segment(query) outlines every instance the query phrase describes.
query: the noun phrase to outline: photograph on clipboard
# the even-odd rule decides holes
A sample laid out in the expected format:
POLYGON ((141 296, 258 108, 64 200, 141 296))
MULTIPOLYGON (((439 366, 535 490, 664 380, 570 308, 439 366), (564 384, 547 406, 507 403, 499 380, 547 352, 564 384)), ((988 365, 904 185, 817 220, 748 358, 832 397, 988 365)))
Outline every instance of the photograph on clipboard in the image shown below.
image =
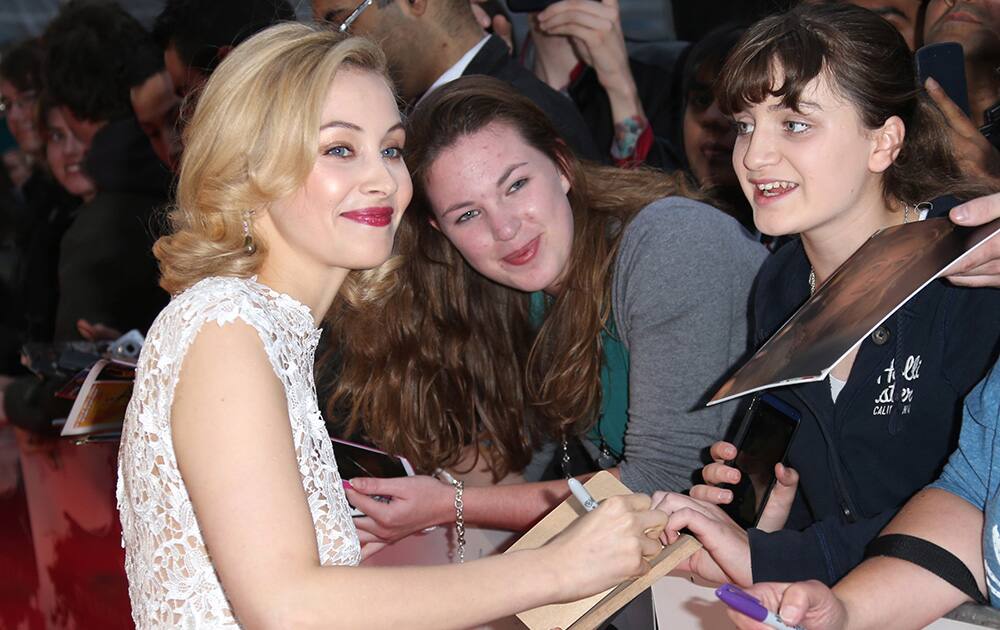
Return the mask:
POLYGON ((898 225, 878 231, 834 272, 771 338, 738 370, 724 383, 707 404, 713 405, 751 393, 779 386, 823 380, 836 364, 910 299, 931 282, 946 275, 965 257, 1000 232, 1000 218, 977 228, 957 226, 945 218, 932 218, 913 223, 898 225))

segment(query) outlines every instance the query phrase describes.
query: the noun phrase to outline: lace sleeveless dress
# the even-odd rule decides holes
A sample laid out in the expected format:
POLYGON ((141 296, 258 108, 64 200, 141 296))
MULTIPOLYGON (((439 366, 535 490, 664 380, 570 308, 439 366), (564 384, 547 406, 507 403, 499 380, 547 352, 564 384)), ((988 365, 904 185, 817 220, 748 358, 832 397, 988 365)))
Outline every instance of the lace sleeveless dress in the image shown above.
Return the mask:
POLYGON ((209 628, 239 627, 208 555, 173 449, 169 412, 184 355, 204 324, 224 325, 239 319, 256 328, 272 366, 284 386, 296 455, 316 534, 320 562, 324 565, 357 565, 361 550, 323 419, 318 409, 313 374, 314 353, 320 334, 307 307, 251 279, 213 277, 202 280, 174 298, 152 324, 139 360, 134 392, 126 414, 120 450, 117 490, 133 619, 137 628, 209 628))

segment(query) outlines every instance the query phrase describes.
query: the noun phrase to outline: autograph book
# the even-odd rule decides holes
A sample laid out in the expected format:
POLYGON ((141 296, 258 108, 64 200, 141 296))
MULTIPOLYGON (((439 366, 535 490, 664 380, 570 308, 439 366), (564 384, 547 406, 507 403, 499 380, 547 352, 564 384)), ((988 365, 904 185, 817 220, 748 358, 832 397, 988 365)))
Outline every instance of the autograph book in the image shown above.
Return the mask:
MULTIPOLYGON (((531 630, 549 630, 556 627, 566 630, 592 630, 666 574, 702 546, 695 539, 683 534, 674 544, 664 547, 660 553, 649 561, 651 568, 647 573, 635 579, 623 582, 616 587, 590 597, 568 603, 547 605, 520 613, 516 616, 531 630)), ((541 547, 587 511, 572 495, 555 508, 506 551, 510 552, 541 547)), ((608 472, 600 471, 583 485, 598 502, 612 496, 633 494, 628 488, 608 472)))
POLYGON ((71 380, 57 395, 74 399, 74 403, 61 432, 62 437, 113 431, 120 432, 127 406, 132 394, 135 376, 135 366, 121 362, 101 359, 90 368, 71 380))

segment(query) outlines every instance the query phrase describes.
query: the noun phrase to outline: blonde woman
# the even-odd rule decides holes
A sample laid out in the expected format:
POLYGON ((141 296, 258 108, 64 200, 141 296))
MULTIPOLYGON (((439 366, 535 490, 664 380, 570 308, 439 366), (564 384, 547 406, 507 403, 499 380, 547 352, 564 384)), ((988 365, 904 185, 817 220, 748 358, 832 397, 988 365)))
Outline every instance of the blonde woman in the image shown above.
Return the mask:
POLYGON ((156 244, 163 286, 175 296, 152 326, 140 360, 122 439, 118 492, 134 621, 138 627, 226 627, 461 628, 545 603, 578 598, 642 572, 644 557, 660 547, 642 533, 663 523, 642 495, 609 502, 545 548, 454 566, 390 569, 356 568, 362 554, 315 395, 312 372, 318 322, 341 290, 350 301, 374 292, 375 275, 355 272, 380 266, 390 255, 395 229, 411 196, 410 178, 402 159, 404 133, 381 53, 368 42, 289 23, 265 31, 235 48, 208 81, 188 129, 172 220, 174 231, 156 244))

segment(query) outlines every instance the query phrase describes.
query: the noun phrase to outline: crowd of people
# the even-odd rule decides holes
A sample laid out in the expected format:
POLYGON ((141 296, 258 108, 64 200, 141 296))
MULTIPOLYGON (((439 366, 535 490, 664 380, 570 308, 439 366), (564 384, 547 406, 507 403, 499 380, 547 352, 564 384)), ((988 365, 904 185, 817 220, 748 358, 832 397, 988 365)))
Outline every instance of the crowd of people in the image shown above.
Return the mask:
MULTIPOLYGON (((705 407, 715 390, 877 231, 933 218, 976 227, 1000 219, 1000 133, 993 130, 1000 95, 1000 2, 992 0, 805 1, 709 28, 697 43, 650 52, 627 46, 616 0, 560 0, 531 13, 528 37, 511 37, 509 14, 469 0, 313 0, 314 24, 300 24, 287 0, 168 0, 149 31, 114 1, 70 0, 37 39, 18 42, 0 55, 0 102, 12 139, 4 156, 0 254, 0 419, 41 439, 54 439, 68 405, 54 395, 63 383, 26 371, 25 345, 114 340, 133 328, 145 335, 118 453, 117 494, 132 616, 136 627, 470 627, 548 603, 576 600, 643 573, 647 559, 688 531, 703 545, 682 567, 709 581, 742 586, 789 622, 811 628, 920 627, 969 599, 1000 608, 997 426, 1000 422, 1000 240, 996 237, 915 295, 842 358, 822 381, 776 388, 770 393, 800 419, 759 520, 745 529, 724 510, 740 480, 733 437, 747 400, 705 407), (448 522, 523 532, 569 495, 566 477, 585 478, 607 469, 637 494, 610 499, 540 549, 433 567, 357 567, 385 545, 448 522), (412 461, 415 477, 341 479, 330 436, 369 444, 412 461), (961 111, 936 80, 919 81, 914 49, 950 40, 962 43, 970 112, 961 111), (476 471, 493 483, 465 482, 476 471)), ((648 601, 638 600, 612 621, 619 630, 654 627, 648 601)), ((733 612, 742 628, 766 627, 733 612)))

